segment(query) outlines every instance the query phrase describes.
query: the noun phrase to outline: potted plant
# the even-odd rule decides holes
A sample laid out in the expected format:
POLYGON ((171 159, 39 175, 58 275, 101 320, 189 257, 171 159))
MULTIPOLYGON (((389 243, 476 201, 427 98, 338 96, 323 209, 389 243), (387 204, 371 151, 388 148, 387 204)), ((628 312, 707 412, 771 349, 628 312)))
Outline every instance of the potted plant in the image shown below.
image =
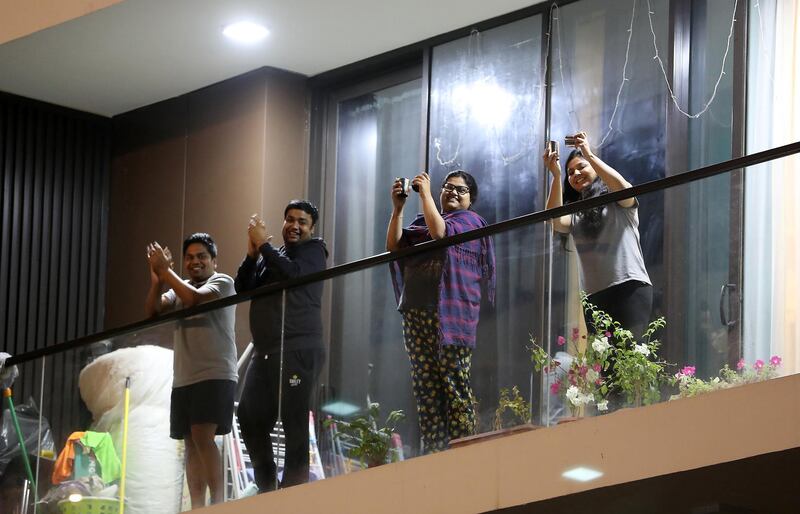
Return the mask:
POLYGON ((345 439, 353 446, 349 454, 354 458, 358 458, 362 466, 373 467, 398 460, 398 450, 392 446, 392 435, 396 428, 397 423, 403 420, 405 416, 402 410, 394 410, 389 413, 383 425, 379 427, 380 409, 379 403, 374 402, 369 404, 366 416, 362 416, 350 421, 337 421, 330 418, 324 422, 325 429, 336 426, 334 437, 345 439))

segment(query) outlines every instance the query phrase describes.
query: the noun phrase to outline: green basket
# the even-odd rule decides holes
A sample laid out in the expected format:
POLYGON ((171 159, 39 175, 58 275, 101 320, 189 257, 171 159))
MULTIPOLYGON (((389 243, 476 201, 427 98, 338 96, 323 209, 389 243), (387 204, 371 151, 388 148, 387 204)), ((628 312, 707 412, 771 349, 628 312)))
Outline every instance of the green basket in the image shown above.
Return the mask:
POLYGON ((58 503, 61 514, 117 514, 119 511, 119 500, 112 498, 90 497, 83 497, 80 501, 74 502, 67 500, 63 500, 58 503))

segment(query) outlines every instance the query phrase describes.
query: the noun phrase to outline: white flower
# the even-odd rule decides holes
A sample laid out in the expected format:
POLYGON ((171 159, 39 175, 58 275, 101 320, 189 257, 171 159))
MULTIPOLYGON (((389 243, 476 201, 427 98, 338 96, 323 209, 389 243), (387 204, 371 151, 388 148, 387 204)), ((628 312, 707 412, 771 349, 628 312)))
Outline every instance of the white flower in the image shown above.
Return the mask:
POLYGON ((604 336, 595 339, 592 343, 593 349, 599 353, 602 353, 606 351, 611 347, 608 341, 608 337, 604 336))
POLYGON ((574 405, 579 405, 578 400, 580 393, 577 387, 572 385, 566 390, 566 396, 569 401, 574 405))
POLYGON ((607 411, 608 409, 608 400, 603 400, 597 403, 597 407, 598 411, 607 411))
POLYGON ((567 389, 566 396, 572 405, 576 406, 587 405, 593 402, 593 397, 591 394, 587 394, 581 393, 578 387, 573 385, 567 389))
POLYGON ((641 354, 645 356, 649 356, 650 355, 650 351, 647 345, 643 343, 644 344, 638 344, 634 346, 634 351, 641 354))

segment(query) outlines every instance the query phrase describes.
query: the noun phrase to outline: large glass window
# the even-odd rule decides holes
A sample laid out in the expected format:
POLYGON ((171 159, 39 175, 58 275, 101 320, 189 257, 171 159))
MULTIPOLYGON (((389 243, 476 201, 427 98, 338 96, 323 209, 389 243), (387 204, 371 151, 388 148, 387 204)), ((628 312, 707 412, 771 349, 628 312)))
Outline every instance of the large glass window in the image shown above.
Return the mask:
MULTIPOLYGON (((396 177, 412 177, 420 171, 422 94, 420 79, 404 80, 390 78, 379 84, 366 84, 362 87, 342 92, 334 98, 331 107, 331 118, 335 124, 335 146, 328 160, 335 163, 334 206, 326 222, 326 238, 331 244, 334 264, 342 264, 385 252, 386 230, 392 207, 390 189, 396 177)), ((407 356, 403 347, 401 320, 392 290, 388 267, 380 266, 352 276, 332 281, 330 289, 330 367, 328 404, 333 415, 345 409, 364 409, 368 400, 390 404, 409 412, 414 410, 407 356)), ((406 211, 411 214, 418 212, 418 199, 410 194, 406 211)), ((402 434, 402 440, 412 442, 419 438, 410 424, 410 431, 402 434)))

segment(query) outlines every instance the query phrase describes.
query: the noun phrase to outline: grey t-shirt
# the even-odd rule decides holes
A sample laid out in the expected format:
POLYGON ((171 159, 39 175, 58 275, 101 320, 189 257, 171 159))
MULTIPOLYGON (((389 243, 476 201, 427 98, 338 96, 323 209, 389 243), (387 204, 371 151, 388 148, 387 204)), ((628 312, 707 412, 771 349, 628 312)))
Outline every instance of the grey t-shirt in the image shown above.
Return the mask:
POLYGON ((603 206, 598 224, 590 222, 588 212, 572 214, 572 233, 579 260, 581 288, 589 295, 618 284, 632 280, 652 285, 644 263, 638 228, 638 200, 631 208, 620 207, 616 202, 603 206))
MULTIPOLYGON (((235 305, 177 321, 177 326, 174 335, 173 388, 184 386, 207 380, 228 380, 237 381, 237 352, 235 342, 235 305)), ((214 273, 203 285, 192 284, 202 292, 214 292, 217 299, 235 294, 233 279, 226 274, 214 273)), ((171 288, 162 297, 165 303, 172 306, 173 311, 184 308, 180 299, 171 288)))

